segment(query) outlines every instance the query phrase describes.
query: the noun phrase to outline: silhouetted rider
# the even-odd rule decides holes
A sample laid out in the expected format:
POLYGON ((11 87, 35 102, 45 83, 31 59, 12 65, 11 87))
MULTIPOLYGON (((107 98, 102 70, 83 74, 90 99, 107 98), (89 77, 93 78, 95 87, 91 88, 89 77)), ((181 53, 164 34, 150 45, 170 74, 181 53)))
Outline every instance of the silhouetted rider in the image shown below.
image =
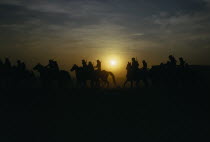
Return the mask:
POLYGON ((144 59, 142 62, 143 66, 143 70, 147 70, 147 63, 144 59))
POLYGON ((52 71, 59 71, 59 68, 57 62, 52 60, 49 60, 49 63, 46 67, 52 71))
POLYGON ((17 70, 20 71, 21 71, 21 61, 19 60, 17 60, 17 70))
POLYGON ((182 68, 185 67, 186 62, 184 60, 181 56, 179 59, 180 64, 180 68, 181 66, 182 68))
POLYGON ((174 56, 170 55, 169 58, 170 61, 169 62, 170 67, 172 68, 176 68, 176 64, 177 62, 174 56))
POLYGON ((83 58, 82 62, 83 68, 86 72, 88 70, 87 67, 88 69, 87 63, 83 58))
POLYGON ((9 59, 10 58, 5 58, 5 61, 4 66, 6 70, 10 70, 12 66, 11 67, 11 63, 9 59))
POLYGON ((53 61, 53 65, 56 71, 59 71, 60 70, 58 65, 57 61, 53 61))
POLYGON ((129 61, 126 67, 126 70, 131 70, 132 68, 132 66, 130 62, 129 61))
POLYGON ((92 62, 89 62, 88 65, 88 70, 89 72, 93 72, 94 70, 94 68, 92 62))
POLYGON ((139 65, 138 61, 134 58, 132 58, 132 65, 131 63, 132 71, 132 76, 134 76, 134 78, 137 74, 137 70, 138 72, 139 65))
POLYGON ((132 73, 131 74, 132 66, 130 62, 129 61, 126 67, 127 72, 126 76, 127 78, 131 77, 132 73))
POLYGON ((17 67, 18 71, 25 71, 26 70, 26 66, 24 62, 22 62, 19 60, 17 60, 17 67))
POLYGON ((97 71, 101 71, 101 61, 99 60, 97 60, 97 66, 96 64, 97 71))
POLYGON ((139 65, 138 61, 134 58, 132 58, 132 66, 131 64, 132 68, 133 72, 134 71, 138 70, 139 66, 139 65))

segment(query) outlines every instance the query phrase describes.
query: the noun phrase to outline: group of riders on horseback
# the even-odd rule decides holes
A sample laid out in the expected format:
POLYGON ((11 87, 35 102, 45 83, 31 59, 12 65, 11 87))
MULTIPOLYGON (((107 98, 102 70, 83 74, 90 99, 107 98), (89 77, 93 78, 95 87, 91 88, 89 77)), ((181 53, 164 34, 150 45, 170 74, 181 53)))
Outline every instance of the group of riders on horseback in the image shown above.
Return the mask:
POLYGON ((130 59, 132 60, 132 62, 128 62, 127 67, 126 66, 127 73, 126 77, 127 79, 124 84, 124 86, 129 82, 131 82, 131 87, 133 87, 133 82, 137 82, 136 83, 137 86, 138 84, 140 81, 140 80, 144 81, 145 85, 148 85, 147 78, 147 63, 144 59, 142 62, 143 66, 142 68, 139 68, 139 63, 137 59, 135 58, 130 59))
MULTIPOLYGON (((159 81, 165 77, 171 79, 172 76, 177 78, 177 74, 180 76, 187 76, 184 74, 187 69, 189 65, 185 62, 183 58, 179 58, 180 63, 177 67, 177 62, 174 56, 170 55, 169 60, 166 64, 161 63, 158 67, 153 66, 151 69, 148 69, 147 63, 144 59, 142 62, 142 68, 139 67, 139 63, 136 58, 132 58, 130 63, 129 61, 126 68, 127 72, 126 79, 124 86, 130 81, 132 88, 134 82, 137 86, 141 80, 147 87, 149 78, 154 78, 152 79, 158 78, 159 81)), ((90 82, 91 87, 108 87, 109 85, 108 77, 111 76, 115 86, 116 82, 115 77, 113 73, 108 71, 102 70, 101 67, 102 63, 98 59, 95 67, 91 61, 87 62, 84 58, 82 61, 82 66, 80 67, 74 64, 70 71, 75 71, 77 81, 80 86, 87 86, 87 81, 91 81, 90 82)), ((10 60, 6 57, 4 64, 0 59, 0 83, 9 81, 14 82, 18 82, 24 80, 28 80, 36 78, 33 72, 26 69, 25 63, 18 60, 16 66, 12 66, 10 60)), ((49 60, 49 63, 45 66, 38 63, 33 69, 39 72, 41 81, 44 85, 48 85, 56 80, 59 85, 63 85, 67 83, 72 81, 70 76, 68 72, 63 70, 60 70, 57 62, 53 60, 49 60)), ((175 78, 172 79, 175 80, 175 78)))
POLYGON ((112 72, 104 71, 106 70, 101 70, 101 61, 99 60, 97 60, 97 65, 94 67, 93 63, 90 61, 87 63, 83 58, 82 63, 82 67, 77 66, 76 64, 72 67, 71 71, 75 71, 77 80, 80 85, 85 86, 86 86, 87 81, 91 81, 91 87, 101 87, 99 86, 107 87, 109 86, 109 82, 108 80, 109 74, 112 77, 114 85, 116 85, 116 82, 114 74, 112 72))
POLYGON ((96 67, 96 71, 99 72, 101 71, 101 61, 99 60, 97 60, 97 66, 96 64, 95 68, 93 64, 90 60, 87 65, 87 60, 86 62, 83 58, 82 63, 83 70, 87 72, 87 73, 91 73, 95 71, 94 67, 95 69, 96 67))
POLYGON ((133 87, 133 83, 135 83, 137 87, 140 81, 142 81, 146 87, 149 85, 149 79, 154 85, 156 81, 159 84, 164 83, 164 85, 172 83, 176 83, 178 84, 182 83, 187 80, 188 82, 186 83, 189 83, 189 80, 193 77, 192 72, 190 72, 188 62, 187 64, 181 56, 179 59, 179 65, 177 65, 177 61, 174 56, 171 55, 170 54, 169 59, 166 64, 162 63, 160 65, 156 66, 152 66, 152 68, 148 70, 147 63, 144 59, 142 62, 142 68, 139 68, 139 64, 137 60, 138 59, 132 58, 132 62, 128 62, 126 69, 127 69, 127 73, 126 77, 127 79, 124 84, 124 86, 128 83, 126 82, 131 82, 131 87, 133 87))
POLYGON ((0 87, 5 86, 5 87, 11 85, 9 86, 13 85, 13 86, 17 84, 21 81, 31 80, 34 76, 33 72, 26 69, 26 67, 25 63, 19 60, 17 60, 17 65, 15 65, 13 66, 10 61, 9 58, 5 58, 5 61, 0 60, 0 87))

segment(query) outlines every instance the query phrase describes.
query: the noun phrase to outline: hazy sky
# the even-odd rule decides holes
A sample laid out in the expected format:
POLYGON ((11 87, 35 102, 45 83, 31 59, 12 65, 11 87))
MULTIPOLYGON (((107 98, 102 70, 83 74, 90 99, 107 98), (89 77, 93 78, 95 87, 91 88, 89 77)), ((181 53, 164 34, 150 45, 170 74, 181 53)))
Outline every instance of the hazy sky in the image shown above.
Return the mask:
POLYGON ((0 0, 0 57, 3 58, 6 56, 15 60, 18 58, 26 61, 29 65, 39 62, 46 64, 49 58, 57 59, 63 68, 68 68, 74 63, 80 63, 82 58, 94 61, 99 58, 105 62, 110 58, 119 58, 123 67, 132 56, 136 57, 140 60, 145 59, 151 64, 157 64, 162 61, 166 61, 169 54, 172 54, 178 57, 183 56, 189 62, 193 64, 210 64, 209 56, 210 54, 210 0, 0 0))

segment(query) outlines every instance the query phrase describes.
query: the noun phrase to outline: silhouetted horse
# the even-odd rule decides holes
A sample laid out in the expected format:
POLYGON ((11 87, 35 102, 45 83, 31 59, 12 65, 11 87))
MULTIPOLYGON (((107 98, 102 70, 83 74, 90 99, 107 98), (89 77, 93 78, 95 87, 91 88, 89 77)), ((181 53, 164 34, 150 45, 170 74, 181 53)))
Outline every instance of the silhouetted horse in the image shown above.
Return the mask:
POLYGON ((59 85, 59 86, 63 87, 65 85, 69 83, 71 83, 71 77, 67 71, 61 70, 57 72, 53 72, 49 69, 40 64, 37 64, 33 69, 39 72, 40 74, 40 78, 42 82, 44 87, 49 86, 49 84, 50 84, 54 81, 56 81, 59 85))
POLYGON ((98 74, 100 79, 106 86, 107 87, 109 87, 109 83, 108 79, 109 75, 111 76, 114 84, 116 87, 116 82, 114 74, 111 72, 109 72, 104 70, 102 71, 96 71, 96 74, 98 74))
POLYGON ((153 85, 164 86, 173 86, 171 87, 180 86, 185 86, 194 82, 195 83, 197 79, 198 81, 198 76, 195 75, 195 72, 191 72, 193 71, 188 68, 189 67, 185 67, 178 65, 177 65, 173 68, 171 68, 171 66, 167 64, 163 64, 163 62, 161 65, 153 66, 152 67, 150 70, 150 74, 153 84, 153 85))
POLYGON ((136 84, 136 86, 138 86, 141 80, 142 80, 146 87, 147 85, 148 87, 148 77, 149 79, 148 71, 141 69, 136 70, 135 73, 133 70, 132 72, 131 63, 128 63, 126 70, 127 69, 126 81, 124 83, 124 88, 128 82, 131 82, 131 89, 133 86, 134 81, 136 84))
POLYGON ((88 72, 81 67, 80 67, 75 64, 74 64, 72 68, 71 67, 71 71, 75 71, 77 80, 80 85, 83 86, 83 85, 86 86, 86 82, 89 80, 91 81, 91 87, 95 87, 93 86, 99 87, 100 85, 100 80, 107 86, 105 87, 109 87, 109 83, 108 79, 109 75, 111 75, 114 83, 116 86, 116 82, 114 74, 112 72, 104 71, 106 70, 100 71, 98 71, 88 72))
POLYGON ((17 67, 13 67, 12 71, 12 75, 11 75, 13 79, 13 85, 18 86, 20 84, 21 84, 25 87, 29 85, 35 81, 36 79, 34 74, 33 71, 30 71, 26 69, 24 70, 18 70, 17 67))
POLYGON ((87 83, 87 81, 91 81, 91 87, 95 87, 93 86, 98 83, 99 79, 96 77, 94 72, 88 72, 82 67, 80 67, 75 64, 74 64, 70 71, 72 72, 75 71, 77 82, 78 80, 77 84, 78 83, 77 85, 79 85, 83 87, 86 87, 87 83))

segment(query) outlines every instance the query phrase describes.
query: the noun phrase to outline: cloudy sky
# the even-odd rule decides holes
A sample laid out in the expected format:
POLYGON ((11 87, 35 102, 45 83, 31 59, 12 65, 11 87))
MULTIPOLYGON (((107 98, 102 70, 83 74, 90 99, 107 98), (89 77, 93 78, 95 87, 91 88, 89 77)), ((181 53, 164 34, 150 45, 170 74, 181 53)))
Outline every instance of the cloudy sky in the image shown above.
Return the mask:
POLYGON ((39 62, 46 64, 49 58, 58 60, 63 68, 68 68, 74 63, 79 63, 82 58, 94 61, 97 59, 105 60, 112 56, 120 59, 125 65, 131 57, 138 57, 139 60, 146 59, 150 65, 166 61, 169 54, 173 54, 177 57, 183 56, 190 64, 210 64, 209 56, 210 52, 210 0, 0 0, 0 58, 9 57, 13 60, 20 59, 25 60, 30 65, 39 62))

